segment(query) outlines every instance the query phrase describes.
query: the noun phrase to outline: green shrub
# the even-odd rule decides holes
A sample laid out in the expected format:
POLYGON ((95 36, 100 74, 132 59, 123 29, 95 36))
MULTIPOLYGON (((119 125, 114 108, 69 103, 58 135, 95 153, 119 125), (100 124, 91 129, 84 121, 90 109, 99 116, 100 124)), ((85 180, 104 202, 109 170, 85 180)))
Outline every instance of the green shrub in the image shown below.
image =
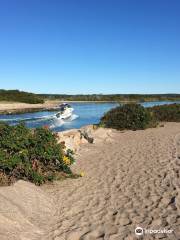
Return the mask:
POLYGON ((41 97, 35 94, 21 91, 17 90, 4 90, 0 89, 0 101, 11 101, 27 103, 33 104, 44 103, 44 99, 41 97))
POLYGON ((169 104, 171 105, 167 105, 155 106, 148 109, 154 114, 158 121, 175 122, 180 122, 180 104, 169 104))
POLYGON ((134 130, 143 129, 156 126, 156 122, 152 113, 148 110, 142 106, 137 104, 124 104, 126 105, 119 106, 113 109, 108 112, 101 118, 100 125, 103 125, 104 127, 117 129, 118 130, 129 129, 134 130))
POLYGON ((20 124, 16 126, 9 126, 9 125, 0 123, 0 173, 1 179, 7 179, 9 184, 17 179, 21 179, 28 180, 37 184, 41 184, 47 181, 57 178, 58 174, 68 175, 72 175, 71 171, 70 166, 74 161, 73 152, 69 150, 66 153, 64 150, 64 146, 58 143, 56 134, 52 133, 48 128, 38 128, 34 130, 28 129, 24 124, 20 124))

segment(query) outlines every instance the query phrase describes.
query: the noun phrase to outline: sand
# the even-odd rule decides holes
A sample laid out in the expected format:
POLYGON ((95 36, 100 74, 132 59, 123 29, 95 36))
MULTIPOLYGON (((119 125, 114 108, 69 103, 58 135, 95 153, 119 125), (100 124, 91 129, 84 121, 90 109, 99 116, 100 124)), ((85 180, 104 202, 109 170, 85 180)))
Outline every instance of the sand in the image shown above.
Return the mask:
POLYGON ((0 188, 0 240, 34 240, 38 239, 47 240, 92 240, 96 239, 101 240, 124 240, 138 239, 135 235, 134 231, 137 226, 148 229, 172 229, 174 233, 168 234, 154 234, 156 235, 145 234, 143 239, 169 239, 175 240, 180 239, 180 158, 180 123, 169 123, 162 127, 140 131, 132 131, 118 132, 114 130, 108 132, 108 137, 97 136, 94 144, 86 144, 81 147, 77 154, 77 163, 72 169, 77 172, 81 171, 85 171, 85 176, 77 179, 70 179, 52 184, 47 184, 40 187, 34 186, 33 184, 20 181, 13 186, 0 188))
MULTIPOLYGON (((45 103, 41 104, 34 104, 15 102, 5 102, 1 101, 0 104, 0 114, 13 113, 19 113, 35 111, 35 110, 39 111, 45 109, 49 110, 53 110, 55 108, 61 103, 63 103, 64 101, 60 100, 46 100, 45 103)), ((107 101, 66 101, 65 102, 69 103, 107 103, 107 101)))
POLYGON ((60 102, 61 101, 53 100, 52 101, 48 100, 50 101, 45 101, 45 103, 41 104, 32 104, 16 102, 0 102, 0 113, 11 112, 21 112, 27 110, 39 109, 48 108, 52 108, 57 106, 60 102))

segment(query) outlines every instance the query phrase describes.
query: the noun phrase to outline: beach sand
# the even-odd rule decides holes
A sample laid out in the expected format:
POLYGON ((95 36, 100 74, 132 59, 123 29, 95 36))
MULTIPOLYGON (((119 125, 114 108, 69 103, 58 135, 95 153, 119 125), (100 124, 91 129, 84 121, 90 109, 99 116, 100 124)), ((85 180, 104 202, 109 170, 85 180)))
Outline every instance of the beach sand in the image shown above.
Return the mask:
POLYGON ((31 110, 48 108, 50 109, 57 106, 60 102, 61 101, 55 100, 47 100, 49 101, 45 101, 45 103, 41 104, 32 104, 16 102, 0 102, 0 113, 6 113, 12 112, 10 113, 17 112, 21 112, 31 110))
POLYGON ((172 229, 173 233, 167 235, 162 233, 153 235, 148 234, 144 235, 143 239, 169 239, 175 240, 180 239, 180 161, 180 123, 166 123, 164 127, 159 127, 155 129, 149 129, 142 131, 128 131, 120 132, 113 130, 108 133, 108 137, 97 137, 94 144, 86 144, 81 147, 77 154, 77 164, 72 167, 75 172, 85 171, 85 176, 77 179, 70 179, 52 184, 47 184, 40 187, 21 181, 12 186, 0 188, 0 240, 34 240, 39 239, 46 240, 92 240, 96 239, 101 240, 127 240, 138 239, 135 235, 134 231, 137 226, 148 229, 172 229))

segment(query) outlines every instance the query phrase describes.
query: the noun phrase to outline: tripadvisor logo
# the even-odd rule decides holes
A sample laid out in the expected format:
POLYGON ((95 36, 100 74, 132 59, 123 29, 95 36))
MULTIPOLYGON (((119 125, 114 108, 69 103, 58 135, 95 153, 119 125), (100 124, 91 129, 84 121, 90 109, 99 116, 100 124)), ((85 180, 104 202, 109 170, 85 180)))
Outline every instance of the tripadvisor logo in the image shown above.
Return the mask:
POLYGON ((143 234, 143 228, 139 227, 138 226, 135 230, 135 234, 138 236, 144 235, 143 234))
POLYGON ((138 227, 135 229, 135 233, 137 236, 141 236, 145 234, 163 234, 161 233, 166 234, 172 234, 173 232, 173 230, 171 229, 164 229, 166 228, 162 229, 144 229, 140 227, 138 227))

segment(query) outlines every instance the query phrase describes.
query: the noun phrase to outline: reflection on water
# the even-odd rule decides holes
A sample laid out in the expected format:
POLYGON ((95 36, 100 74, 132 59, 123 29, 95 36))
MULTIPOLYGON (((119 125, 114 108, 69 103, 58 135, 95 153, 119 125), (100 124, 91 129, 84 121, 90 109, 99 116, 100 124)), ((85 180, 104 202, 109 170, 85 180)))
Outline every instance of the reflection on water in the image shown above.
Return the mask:
MULTIPOLYGON (((21 121, 25 122, 27 126, 31 128, 40 127, 46 125, 47 125, 52 129, 56 131, 61 131, 69 129, 78 128, 90 124, 94 124, 98 123, 103 114, 112 108, 118 106, 118 104, 116 103, 72 103, 71 105, 74 109, 74 113, 71 118, 65 121, 66 120, 59 120, 53 117, 57 113, 57 111, 51 112, 46 112, 42 111, 34 113, 27 113, 16 115, 18 114, 10 115, 0 115, 0 121, 5 121, 13 125, 16 124, 21 121)), ((170 104, 176 102, 145 102, 147 103, 142 103, 143 106, 148 107, 156 105, 170 104)))

